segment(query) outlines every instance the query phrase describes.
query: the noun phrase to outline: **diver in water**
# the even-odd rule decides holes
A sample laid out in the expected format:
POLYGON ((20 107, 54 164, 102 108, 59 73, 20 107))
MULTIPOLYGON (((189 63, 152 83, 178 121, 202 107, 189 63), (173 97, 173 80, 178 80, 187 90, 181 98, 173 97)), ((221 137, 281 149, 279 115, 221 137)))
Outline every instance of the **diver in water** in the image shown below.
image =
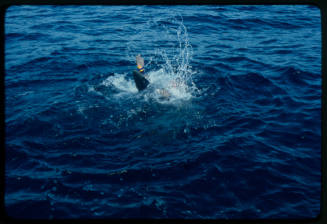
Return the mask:
POLYGON ((149 82, 144 76, 144 59, 139 55, 137 55, 136 58, 136 62, 138 71, 133 71, 133 75, 136 86, 139 91, 141 91, 148 87, 149 82))
MULTIPOLYGON (((144 67, 144 59, 140 56, 142 55, 137 55, 136 58, 136 62, 138 71, 133 71, 133 75, 136 86, 139 91, 141 91, 148 87, 149 82, 146 75, 145 76, 144 67)), ((165 89, 156 89, 156 92, 160 94, 164 97, 168 97, 170 96, 169 92, 165 89)))

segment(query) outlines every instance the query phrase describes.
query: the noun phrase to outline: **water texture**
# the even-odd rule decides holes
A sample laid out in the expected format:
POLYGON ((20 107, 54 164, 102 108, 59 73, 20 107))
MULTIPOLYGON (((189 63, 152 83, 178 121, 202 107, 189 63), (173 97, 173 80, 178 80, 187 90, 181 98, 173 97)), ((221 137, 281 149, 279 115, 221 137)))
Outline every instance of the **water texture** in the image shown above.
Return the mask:
POLYGON ((8 8, 5 18, 5 148, 6 155, 5 185, 5 203, 7 214, 16 218, 195 218, 208 219, 314 218, 320 213, 321 144, 321 37, 319 9, 311 6, 276 6, 13 6, 8 8), (146 74, 151 83, 145 91, 137 92, 131 72, 136 69, 135 57, 138 53, 144 57, 146 74), (163 88, 169 93, 168 99, 159 93, 163 88))

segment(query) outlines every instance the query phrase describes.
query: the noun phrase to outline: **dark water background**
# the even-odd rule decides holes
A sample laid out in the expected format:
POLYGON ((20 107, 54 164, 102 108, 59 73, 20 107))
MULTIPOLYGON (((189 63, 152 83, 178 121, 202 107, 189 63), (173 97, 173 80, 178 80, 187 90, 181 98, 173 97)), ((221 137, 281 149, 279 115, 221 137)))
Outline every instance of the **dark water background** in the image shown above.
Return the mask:
POLYGON ((212 218, 218 219, 251 218, 314 218, 320 213, 321 143, 321 38, 319 9, 310 6, 61 6, 13 6, 8 9, 5 18, 5 72, 6 176, 5 205, 9 216, 27 218, 212 218), (145 92, 137 93, 130 72, 135 69, 134 57, 138 53, 143 55, 151 84, 145 92), (156 88, 167 88, 172 96, 164 100, 156 93, 156 88), (169 87, 171 80, 179 80, 182 84, 176 88, 169 87))

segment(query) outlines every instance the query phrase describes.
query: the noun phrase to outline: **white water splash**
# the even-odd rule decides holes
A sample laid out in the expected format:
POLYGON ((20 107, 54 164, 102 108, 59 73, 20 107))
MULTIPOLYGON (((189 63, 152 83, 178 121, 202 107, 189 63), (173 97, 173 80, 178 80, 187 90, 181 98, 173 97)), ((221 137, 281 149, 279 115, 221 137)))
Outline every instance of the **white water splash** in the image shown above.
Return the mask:
POLYGON ((147 77, 151 84, 154 88, 156 90, 153 95, 153 97, 157 99, 160 102, 168 103, 169 102, 173 102, 177 100, 187 100, 191 99, 192 95, 188 85, 185 82, 185 81, 168 73, 163 69, 158 69, 160 70, 149 72, 147 77), (162 97, 165 96, 167 97, 162 97))
MULTIPOLYGON (((195 74, 190 65, 193 53, 192 47, 189 41, 187 30, 183 22, 183 18, 178 19, 174 16, 169 18, 150 21, 146 23, 152 29, 138 33, 131 37, 131 41, 127 45, 127 57, 131 62, 131 64, 135 64, 135 55, 140 54, 145 58, 145 68, 146 72, 145 76, 149 81, 152 92, 146 91, 143 95, 145 100, 154 99, 160 103, 174 103, 181 100, 190 100, 198 90, 193 81, 191 76, 195 74)), ((116 74, 107 78, 102 84, 106 86, 112 86, 121 92, 117 95, 134 94, 138 93, 133 79, 128 79, 126 74, 116 74)))
POLYGON ((138 91, 133 80, 127 78, 127 75, 129 74, 116 74, 116 73, 112 76, 110 76, 101 83, 101 85, 108 86, 106 87, 111 86, 117 89, 121 93, 123 93, 136 94, 138 91))

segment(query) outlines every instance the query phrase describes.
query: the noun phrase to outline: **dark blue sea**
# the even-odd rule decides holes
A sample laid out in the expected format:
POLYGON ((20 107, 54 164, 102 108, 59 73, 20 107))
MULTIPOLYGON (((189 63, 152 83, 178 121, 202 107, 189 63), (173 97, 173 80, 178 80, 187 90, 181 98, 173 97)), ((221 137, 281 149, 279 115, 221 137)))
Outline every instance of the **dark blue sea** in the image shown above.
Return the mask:
POLYGON ((314 218, 320 213, 321 173, 321 32, 320 9, 305 5, 227 6, 12 6, 6 11, 5 20, 5 203, 7 215, 16 218, 58 219, 67 218, 165 218, 200 219, 291 219, 314 218), (151 84, 143 91, 137 91, 132 73, 136 68, 135 57, 139 53, 145 60, 145 76, 151 84))

